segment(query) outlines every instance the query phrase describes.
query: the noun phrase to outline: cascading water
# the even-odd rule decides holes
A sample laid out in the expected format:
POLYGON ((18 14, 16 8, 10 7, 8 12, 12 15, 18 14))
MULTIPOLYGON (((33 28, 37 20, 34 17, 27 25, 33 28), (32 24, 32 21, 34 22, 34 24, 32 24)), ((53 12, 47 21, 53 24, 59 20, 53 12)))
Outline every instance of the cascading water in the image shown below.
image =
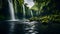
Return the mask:
POLYGON ((38 11, 36 11, 36 16, 38 16, 38 11))
POLYGON ((11 17, 11 19, 7 21, 11 22, 10 25, 9 32, 10 30, 9 34, 13 34, 15 25, 14 21, 19 21, 15 19, 15 17, 13 5, 13 1, 12 0, 8 0, 9 5, 9 9, 11 17))
POLYGON ((33 13, 31 9, 31 15, 33 18, 33 13))
POLYGON ((10 11, 9 9, 11 17, 11 19, 12 21, 17 19, 15 19, 14 11, 13 4, 12 0, 8 0, 9 6, 10 11))
MULTIPOLYGON (((24 26, 24 30, 25 34, 34 34, 38 33, 36 30, 36 26, 37 24, 36 23, 38 22, 34 21, 30 22, 29 20, 25 18, 25 12, 26 14, 24 3, 23 5, 23 18, 24 22, 22 23, 26 24, 24 26)), ((32 17, 33 17, 33 13, 32 10, 29 9, 32 17)))
POLYGON ((23 3, 23 19, 25 19, 25 7, 23 3))
MULTIPOLYGON (((24 27, 25 34, 36 34, 37 33, 36 28, 36 23, 38 22, 33 21, 31 22, 25 18, 25 12, 26 14, 25 9, 24 3, 22 6, 23 6, 23 19, 22 23, 25 24, 24 27)), ((9 32, 10 30, 9 34, 13 34, 15 25, 15 21, 17 21, 17 19, 15 19, 14 8, 13 8, 13 4, 12 0, 8 0, 9 6, 10 11, 9 9, 11 17, 11 18, 10 22, 11 21, 10 25, 11 25, 10 29, 9 32)), ((33 14, 31 10, 31 14, 33 18, 33 14)), ((16 7, 16 3, 15 5, 16 7)), ((15 6, 15 10, 16 8, 15 6)), ((19 21, 19 20, 18 19, 18 21, 19 21)))

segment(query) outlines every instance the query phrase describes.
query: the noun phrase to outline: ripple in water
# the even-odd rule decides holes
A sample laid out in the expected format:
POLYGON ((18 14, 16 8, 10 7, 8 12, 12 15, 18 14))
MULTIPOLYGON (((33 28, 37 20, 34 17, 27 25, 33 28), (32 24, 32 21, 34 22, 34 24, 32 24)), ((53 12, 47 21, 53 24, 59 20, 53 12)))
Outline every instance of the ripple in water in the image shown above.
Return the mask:
POLYGON ((23 22, 25 23, 24 28, 25 34, 37 34, 38 33, 37 30, 36 26, 38 22, 34 21, 31 22, 27 21, 28 22, 23 22))

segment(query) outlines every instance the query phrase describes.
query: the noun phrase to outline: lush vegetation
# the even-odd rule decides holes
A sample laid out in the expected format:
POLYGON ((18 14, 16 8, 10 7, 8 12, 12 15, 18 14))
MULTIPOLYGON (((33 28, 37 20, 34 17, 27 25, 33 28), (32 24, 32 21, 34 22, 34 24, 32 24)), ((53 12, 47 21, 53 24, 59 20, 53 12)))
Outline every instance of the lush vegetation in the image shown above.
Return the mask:
MULTIPOLYGON (((57 21, 57 22, 60 22, 60 9, 59 9, 59 3, 58 3, 58 0, 57 1, 56 0, 33 0, 35 4, 34 5, 31 9, 29 9, 29 7, 26 6, 27 5, 27 3, 26 4, 24 4, 24 0, 13 0, 14 8, 15 10, 16 17, 20 19, 23 18, 23 6, 22 6, 23 4, 25 5, 25 11, 27 12, 25 14, 27 15, 25 17, 31 21, 39 21, 43 23, 43 22, 45 22, 47 23, 51 21, 57 21), (33 13, 33 17, 31 16, 31 14, 30 14, 30 10, 32 10, 32 13, 33 13), (18 8, 16 9, 16 8, 18 8), (18 10, 16 11, 16 10, 18 10), (16 6, 17 6, 17 7, 16 6), (16 8, 15 8, 16 7, 16 8)), ((8 3, 7 0, 6 1, 3 0, 4 1, 0 0, 0 20, 3 20, 6 19, 6 18, 9 19, 10 17, 9 16, 7 8, 8 9, 8 3), (8 14, 8 15, 7 14, 8 14)))
POLYGON ((29 19, 32 20, 37 20, 43 22, 41 23, 46 22, 47 23, 51 21, 55 21, 60 22, 60 17, 59 19, 60 15, 60 11, 58 7, 58 2, 55 1, 57 0, 34 0, 35 4, 36 3, 32 8, 32 10, 36 10, 38 12, 38 16, 31 18, 29 19))

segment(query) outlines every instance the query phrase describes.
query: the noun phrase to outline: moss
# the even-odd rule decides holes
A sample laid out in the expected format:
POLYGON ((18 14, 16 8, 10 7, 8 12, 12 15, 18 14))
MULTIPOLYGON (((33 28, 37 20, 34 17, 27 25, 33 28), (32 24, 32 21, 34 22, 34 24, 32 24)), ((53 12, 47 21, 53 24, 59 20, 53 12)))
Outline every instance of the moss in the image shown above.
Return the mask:
POLYGON ((38 21, 43 23, 47 23, 51 21, 59 21, 60 23, 60 18, 57 17, 60 17, 59 15, 47 15, 45 16, 39 17, 35 17, 28 19, 31 21, 38 21))

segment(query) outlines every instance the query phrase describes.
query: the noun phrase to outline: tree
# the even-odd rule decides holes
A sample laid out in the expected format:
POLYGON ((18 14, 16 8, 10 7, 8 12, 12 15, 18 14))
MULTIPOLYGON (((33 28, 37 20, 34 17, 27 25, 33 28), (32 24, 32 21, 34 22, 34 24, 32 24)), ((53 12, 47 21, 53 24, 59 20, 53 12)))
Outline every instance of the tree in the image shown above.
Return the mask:
MULTIPOLYGON (((59 10, 60 12, 60 10, 58 6, 59 6, 59 2, 56 2, 59 0, 55 1, 57 0, 43 0, 45 1, 39 0, 34 0, 36 3, 38 8, 38 12, 39 10, 41 15, 40 16, 36 18, 32 18, 32 19, 36 19, 42 21, 43 22, 47 22, 48 23, 50 21, 55 21, 60 22, 60 17, 59 19, 60 15, 59 17, 60 13, 59 10)), ((35 8, 34 5, 33 7, 35 8)), ((34 10, 34 9, 33 8, 33 10, 34 10)))

